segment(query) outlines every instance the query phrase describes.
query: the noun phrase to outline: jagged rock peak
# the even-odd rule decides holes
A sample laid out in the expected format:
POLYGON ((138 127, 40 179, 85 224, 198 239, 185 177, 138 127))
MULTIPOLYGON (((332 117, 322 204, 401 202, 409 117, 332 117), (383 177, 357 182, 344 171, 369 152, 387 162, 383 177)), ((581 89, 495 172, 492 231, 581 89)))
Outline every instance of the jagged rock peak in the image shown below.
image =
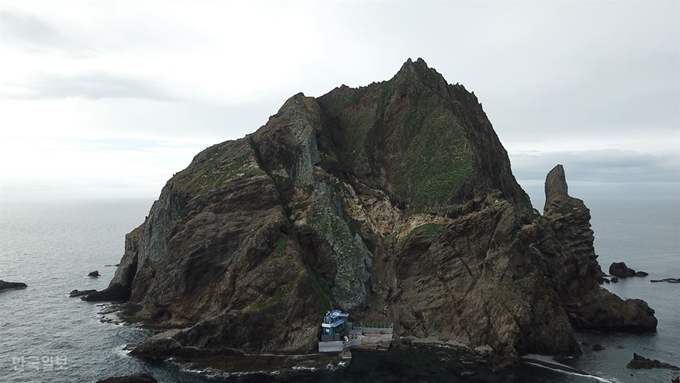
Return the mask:
POLYGON ((402 80, 406 82, 416 82, 441 91, 446 91, 448 84, 442 75, 433 68, 430 68, 426 62, 422 58, 418 58, 415 62, 409 58, 402 66, 393 79, 402 80))
POLYGON ((566 180, 565 172, 563 167, 561 164, 557 164, 547 175, 545 185, 545 190, 546 202, 551 199, 556 197, 563 196, 568 196, 568 186, 566 180))

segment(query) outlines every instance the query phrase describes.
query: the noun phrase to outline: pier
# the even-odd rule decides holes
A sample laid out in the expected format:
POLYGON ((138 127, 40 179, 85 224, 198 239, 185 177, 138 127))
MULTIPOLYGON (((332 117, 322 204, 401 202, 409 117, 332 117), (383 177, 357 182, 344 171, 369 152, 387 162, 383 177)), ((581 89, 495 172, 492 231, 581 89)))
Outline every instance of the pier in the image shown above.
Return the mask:
MULTIPOLYGON (((340 310, 334 310, 326 313, 321 328, 321 338, 319 342, 318 351, 321 353, 342 353, 351 349, 370 350, 388 350, 393 336, 393 324, 386 322, 370 322, 357 324, 347 321, 349 314, 341 312, 340 310)), ((351 352, 348 357, 351 358, 351 352)))

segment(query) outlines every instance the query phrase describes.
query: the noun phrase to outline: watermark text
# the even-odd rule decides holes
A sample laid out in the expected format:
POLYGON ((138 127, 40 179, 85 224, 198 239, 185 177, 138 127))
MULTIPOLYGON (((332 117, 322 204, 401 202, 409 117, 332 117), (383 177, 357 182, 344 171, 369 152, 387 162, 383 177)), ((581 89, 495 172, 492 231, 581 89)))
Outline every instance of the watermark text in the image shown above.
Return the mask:
POLYGON ((14 371, 22 372, 27 371, 51 371, 68 370, 68 360, 66 356, 14 356, 12 360, 14 367, 14 371))

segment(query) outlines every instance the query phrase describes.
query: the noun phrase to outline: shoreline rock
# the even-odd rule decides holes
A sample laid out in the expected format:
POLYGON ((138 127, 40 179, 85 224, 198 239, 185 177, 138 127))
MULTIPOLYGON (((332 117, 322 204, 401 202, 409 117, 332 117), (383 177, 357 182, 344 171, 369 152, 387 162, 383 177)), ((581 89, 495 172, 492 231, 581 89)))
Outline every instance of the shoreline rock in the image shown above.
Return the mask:
POLYGON ((83 296, 94 292, 97 291, 93 289, 91 290, 79 290, 75 289, 70 292, 69 297, 76 297, 83 296))
POLYGON ((130 297, 131 292, 129 287, 119 284, 112 284, 104 290, 98 291, 96 290, 88 294, 81 297, 82 300, 87 301, 93 302, 106 301, 127 301, 130 297))
POLYGON ((90 277, 99 277, 100 275, 98 271, 99 270, 96 270, 91 272, 87 275, 90 277))
POLYGON ((667 282, 668 283, 680 283, 680 278, 664 278, 666 279, 654 280, 650 280, 650 282, 655 283, 667 282))
POLYGON ((673 370, 675 371, 680 370, 680 367, 659 361, 660 360, 646 358, 634 352, 633 359, 625 366, 630 369, 645 369, 660 368, 673 370))
POLYGON ((1 280, 0 281, 0 291, 10 289, 22 289, 27 288, 27 284, 20 282, 8 282, 1 280))

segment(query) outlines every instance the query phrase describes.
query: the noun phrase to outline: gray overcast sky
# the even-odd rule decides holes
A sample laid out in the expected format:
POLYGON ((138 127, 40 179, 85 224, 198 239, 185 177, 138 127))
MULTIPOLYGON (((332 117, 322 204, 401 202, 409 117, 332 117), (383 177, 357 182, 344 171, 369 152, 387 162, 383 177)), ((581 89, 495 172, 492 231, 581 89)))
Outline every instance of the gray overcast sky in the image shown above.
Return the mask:
POLYGON ((317 97, 340 85, 359 86, 391 78, 407 58, 422 57, 451 83, 462 83, 479 98, 511 158, 514 173, 540 210, 543 177, 556 163, 564 163, 572 195, 583 198, 680 198, 680 1, 481 1, 475 2, 379 1, 239 2, 217 1, 0 1, 0 199, 33 198, 157 197, 166 180, 187 165, 198 151, 211 144, 244 136, 262 126, 288 97, 300 91, 317 97))

